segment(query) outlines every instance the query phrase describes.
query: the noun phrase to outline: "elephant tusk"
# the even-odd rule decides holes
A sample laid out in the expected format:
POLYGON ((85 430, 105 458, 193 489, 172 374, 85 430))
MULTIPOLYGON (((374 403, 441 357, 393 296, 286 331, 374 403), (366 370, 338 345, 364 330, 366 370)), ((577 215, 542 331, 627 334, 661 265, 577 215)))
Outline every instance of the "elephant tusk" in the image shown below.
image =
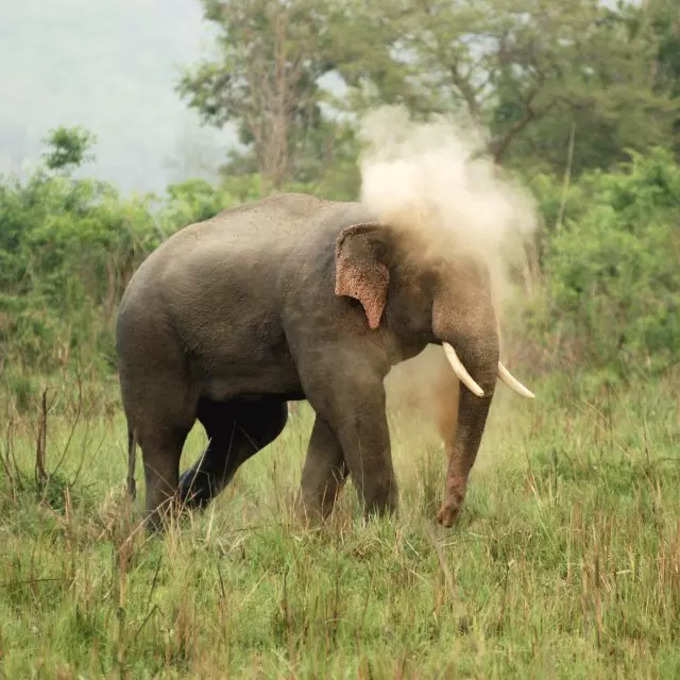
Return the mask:
POLYGON ((446 356, 453 369, 454 372, 460 381, 474 394, 479 397, 484 397, 484 392, 482 389, 474 380, 470 375, 458 357, 452 345, 444 341, 442 345, 446 356))
POLYGON ((519 394, 524 397, 533 399, 536 396, 520 382, 506 369, 500 361, 498 363, 498 373, 500 378, 506 385, 519 394))

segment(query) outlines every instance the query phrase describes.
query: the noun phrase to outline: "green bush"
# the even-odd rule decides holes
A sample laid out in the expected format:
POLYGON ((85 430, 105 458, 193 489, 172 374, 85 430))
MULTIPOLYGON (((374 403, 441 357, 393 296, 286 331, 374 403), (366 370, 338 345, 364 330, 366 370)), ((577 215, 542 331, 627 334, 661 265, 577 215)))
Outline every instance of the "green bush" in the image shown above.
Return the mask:
POLYGON ((0 282, 2 289, 0 300, 0 351, 21 364, 48 370, 81 350, 90 355, 89 347, 100 331, 99 327, 109 321, 125 282, 143 254, 159 240, 153 230, 148 198, 122 199, 111 185, 93 180, 76 180, 39 171, 24 183, 12 179, 0 186, 0 282))
POLYGON ((543 245, 543 269, 546 276, 546 296, 540 319, 543 331, 560 361, 583 362, 594 368, 608 367, 622 374, 635 366, 643 370, 660 371, 680 360, 680 169, 668 151, 657 149, 648 155, 632 154, 632 161, 618 171, 609 173, 597 172, 586 175, 569 191, 565 205, 565 221, 560 229, 557 225, 559 187, 544 178, 535 183, 546 221, 545 238, 543 245))
POLYGON ((118 302, 128 280, 145 256, 173 232, 189 223, 205 219, 249 196, 259 188, 257 177, 226 184, 218 190, 203 180, 191 180, 168 187, 166 196, 160 198, 153 195, 122 197, 111 184, 90 179, 76 180, 62 174, 51 174, 42 169, 23 182, 15 178, 0 179, 0 354, 21 368, 49 372, 75 359, 82 363, 98 363, 103 370, 110 370, 115 363, 112 329, 118 302))

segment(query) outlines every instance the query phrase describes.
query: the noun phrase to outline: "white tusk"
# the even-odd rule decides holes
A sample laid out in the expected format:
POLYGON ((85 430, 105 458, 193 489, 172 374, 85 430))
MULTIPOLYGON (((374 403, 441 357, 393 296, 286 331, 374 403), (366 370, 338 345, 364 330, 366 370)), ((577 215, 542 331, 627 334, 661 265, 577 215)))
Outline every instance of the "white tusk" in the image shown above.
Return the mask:
POLYGON ((474 394, 479 397, 484 397, 484 392, 482 389, 474 380, 470 375, 458 357, 452 345, 444 341, 442 345, 446 356, 453 369, 454 372, 460 381, 474 394))
POLYGON ((498 364, 498 373, 500 378, 506 385, 519 394, 524 397, 533 399, 536 396, 521 383, 505 368, 503 364, 499 361, 498 364))

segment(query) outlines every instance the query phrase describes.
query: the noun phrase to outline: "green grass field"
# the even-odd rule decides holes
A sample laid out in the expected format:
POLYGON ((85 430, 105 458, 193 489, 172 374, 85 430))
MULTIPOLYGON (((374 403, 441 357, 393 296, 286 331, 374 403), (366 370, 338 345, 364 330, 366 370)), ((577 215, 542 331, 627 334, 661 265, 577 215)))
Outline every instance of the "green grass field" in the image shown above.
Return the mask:
MULTIPOLYGON (((443 488, 445 457, 434 435, 424 431, 420 414, 392 414, 393 445, 402 505, 398 518, 364 521, 350 483, 330 524, 319 531, 306 530, 294 519, 293 504, 312 415, 303 407, 276 442, 243 466, 233 483, 205 513, 186 517, 163 537, 149 537, 137 529, 142 499, 131 509, 125 498, 125 428, 120 414, 81 416, 72 434, 73 416, 60 415, 57 402, 47 425, 47 468, 54 473, 40 494, 34 480, 37 415, 12 418, 0 441, 4 465, 0 470, 0 676, 8 678, 176 677, 205 678, 456 678, 680 678, 680 377, 676 372, 657 382, 604 390, 561 377, 532 384, 540 398, 530 404, 499 388, 461 518, 453 529, 443 530, 433 521, 443 488)), ((196 427, 185 449, 184 466, 200 453, 205 435, 196 427)))

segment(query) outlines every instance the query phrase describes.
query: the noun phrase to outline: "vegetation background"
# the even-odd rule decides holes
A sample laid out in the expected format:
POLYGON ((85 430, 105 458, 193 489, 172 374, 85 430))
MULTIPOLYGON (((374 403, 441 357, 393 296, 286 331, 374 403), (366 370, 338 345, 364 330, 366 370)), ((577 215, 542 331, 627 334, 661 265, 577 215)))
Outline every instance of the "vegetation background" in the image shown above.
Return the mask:
MULTIPOLYGON (((176 93, 211 126, 236 125, 241 143, 224 160, 219 183, 188 177, 160 194, 121 193, 111 183, 86 177, 87 163, 96 152, 96 131, 62 125, 45 132, 45 154, 33 172, 0 177, 0 426, 0 674, 9 677, 574 677, 677 677, 680 673, 680 300, 680 13, 675 0, 612 4, 588 0, 511 0, 453 1, 201 0, 215 46, 212 59, 185 67, 176 93), (363 113, 382 103, 403 105, 416 120, 443 113, 471 120, 489 130, 486 153, 534 193, 542 226, 525 245, 525 266, 512 274, 520 294, 507 329, 513 368, 540 396, 530 407, 498 394, 462 518, 453 531, 440 530, 432 521, 443 488, 444 454, 419 417, 391 420, 396 463, 402 490, 402 513, 394 520, 364 522, 349 491, 329 528, 309 533, 297 525, 290 511, 311 421, 306 408, 296 413, 283 436, 246 466, 209 512, 189 517, 160 540, 137 530, 138 510, 124 498, 125 438, 118 397, 113 331, 117 302, 132 272, 152 249, 180 227, 273 191, 293 189, 337 199, 356 199, 359 187, 357 124, 363 113)), ((205 441, 193 431, 184 460, 195 458, 205 441)))

